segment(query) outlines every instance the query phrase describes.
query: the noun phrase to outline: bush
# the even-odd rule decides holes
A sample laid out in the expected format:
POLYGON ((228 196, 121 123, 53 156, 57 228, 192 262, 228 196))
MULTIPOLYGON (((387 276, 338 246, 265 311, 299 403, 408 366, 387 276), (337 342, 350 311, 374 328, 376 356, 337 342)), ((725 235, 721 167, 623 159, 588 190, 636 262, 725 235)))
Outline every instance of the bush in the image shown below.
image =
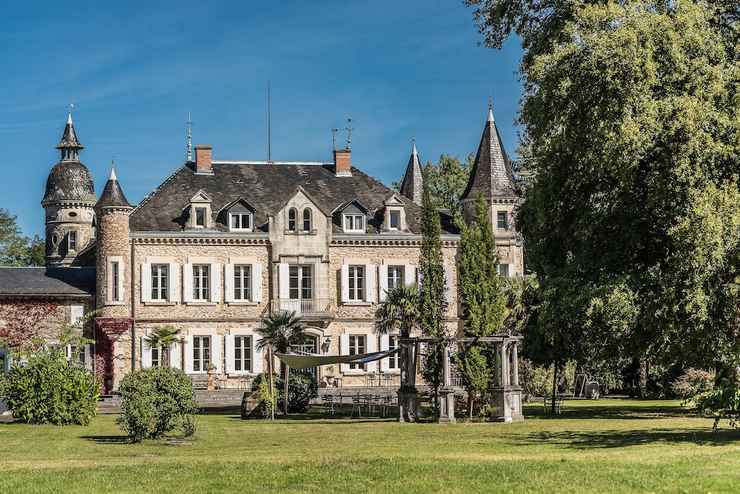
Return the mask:
MULTIPOLYGON (((302 413, 308 411, 310 400, 318 396, 318 385, 315 379, 312 375, 291 371, 290 376, 288 390, 289 395, 288 408, 289 413, 302 413)), ((282 410, 283 406, 284 382, 282 377, 275 376, 274 383, 277 399, 277 409, 282 410)), ((258 391, 263 380, 267 383, 267 376, 262 374, 254 380, 253 386, 253 390, 258 391)), ((270 395, 265 386, 265 392, 268 397, 270 395)), ((269 414, 263 413, 263 416, 269 416, 269 414)))
POLYGON ((710 391, 714 387, 715 376, 713 372, 697 369, 688 369, 678 378, 671 384, 671 389, 676 396, 685 400, 692 398, 702 393, 710 391))
POLYGON ((185 373, 178 369, 157 367, 132 372, 124 377, 119 388, 122 399, 121 412, 118 422, 122 430, 134 441, 138 442, 144 439, 156 439, 179 428, 185 435, 194 433, 195 427, 192 414, 197 410, 191 380, 185 373))
POLYGON ((42 349, 37 352, 23 365, 15 364, 7 375, 0 380, 0 398, 5 401, 8 409, 12 411, 14 418, 22 422, 36 424, 75 425, 88 425, 95 415, 99 396, 99 386, 92 373, 83 368, 70 364, 59 349, 42 349))

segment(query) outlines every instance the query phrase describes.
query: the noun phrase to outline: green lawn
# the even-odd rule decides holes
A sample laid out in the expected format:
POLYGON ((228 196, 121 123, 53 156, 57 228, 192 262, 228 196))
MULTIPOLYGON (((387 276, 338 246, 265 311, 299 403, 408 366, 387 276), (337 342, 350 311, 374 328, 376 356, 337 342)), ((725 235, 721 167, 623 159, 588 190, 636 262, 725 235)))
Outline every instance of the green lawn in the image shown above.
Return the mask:
POLYGON ((556 418, 542 417, 539 407, 531 407, 526 422, 517 424, 411 424, 343 419, 325 420, 302 417, 273 423, 240 420, 232 415, 200 415, 195 440, 180 444, 168 441, 124 444, 112 416, 99 416, 90 427, 59 427, 0 424, 0 493, 41 492, 171 492, 180 494, 188 492, 421 492, 738 492, 740 488, 740 431, 711 432, 711 420, 693 417, 682 410, 677 402, 653 401, 601 400, 597 402, 566 402, 564 414, 556 418))

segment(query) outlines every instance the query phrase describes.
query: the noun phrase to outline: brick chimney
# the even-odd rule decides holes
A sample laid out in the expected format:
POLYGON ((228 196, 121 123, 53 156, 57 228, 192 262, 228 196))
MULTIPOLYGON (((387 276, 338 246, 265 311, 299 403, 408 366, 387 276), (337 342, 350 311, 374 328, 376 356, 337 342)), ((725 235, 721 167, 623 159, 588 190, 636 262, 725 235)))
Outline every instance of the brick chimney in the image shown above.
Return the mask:
POLYGON ((212 163, 212 145, 195 145, 195 172, 199 174, 213 174, 212 163))
POLYGON ((338 149, 334 150, 335 175, 339 177, 344 176, 351 176, 351 168, 352 164, 351 159, 351 150, 347 148, 343 149, 338 149))

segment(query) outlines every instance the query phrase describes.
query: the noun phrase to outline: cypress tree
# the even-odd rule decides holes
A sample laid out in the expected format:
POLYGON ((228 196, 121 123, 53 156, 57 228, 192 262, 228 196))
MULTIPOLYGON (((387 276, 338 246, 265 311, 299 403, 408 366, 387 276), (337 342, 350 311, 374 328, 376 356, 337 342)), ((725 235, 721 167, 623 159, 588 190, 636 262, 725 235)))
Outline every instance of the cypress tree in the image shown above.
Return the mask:
MULTIPOLYGON (((441 227, 439 213, 433 203, 428 181, 425 176, 423 188, 422 203, 423 210, 422 217, 422 244, 419 269, 421 281, 420 294, 420 327, 423 335, 436 338, 443 338, 445 334, 444 327, 444 316, 447 305, 445 297, 445 288, 446 284, 441 245, 441 227)), ((439 389, 442 384, 442 377, 444 345, 441 341, 429 343, 423 365, 422 373, 425 380, 432 389, 433 405, 437 413, 439 389)))

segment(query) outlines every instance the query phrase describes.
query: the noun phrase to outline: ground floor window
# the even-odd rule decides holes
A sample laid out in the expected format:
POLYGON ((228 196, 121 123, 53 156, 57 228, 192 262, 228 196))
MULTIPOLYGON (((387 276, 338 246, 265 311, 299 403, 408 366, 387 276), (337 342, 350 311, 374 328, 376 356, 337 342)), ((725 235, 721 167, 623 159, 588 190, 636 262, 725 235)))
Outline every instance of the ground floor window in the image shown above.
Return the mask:
MULTIPOLYGON (((357 355, 365 353, 366 345, 366 336, 362 335, 349 335, 349 355, 357 355)), ((365 370, 365 364, 349 363, 349 369, 356 370, 365 370)))
POLYGON ((154 367, 160 367, 162 364, 162 352, 160 347, 152 347, 151 350, 151 366, 154 367))
MULTIPOLYGON (((399 353, 395 353, 388 357, 388 370, 398 370, 400 367, 400 358, 399 353)), ((389 336, 388 350, 394 350, 398 349, 399 345, 399 336, 389 336)))
POLYGON ((211 361, 211 340, 210 336, 193 336, 193 372, 202 372, 207 371, 211 361))
POLYGON ((252 336, 234 336, 234 371, 245 371, 252 372, 252 336))

